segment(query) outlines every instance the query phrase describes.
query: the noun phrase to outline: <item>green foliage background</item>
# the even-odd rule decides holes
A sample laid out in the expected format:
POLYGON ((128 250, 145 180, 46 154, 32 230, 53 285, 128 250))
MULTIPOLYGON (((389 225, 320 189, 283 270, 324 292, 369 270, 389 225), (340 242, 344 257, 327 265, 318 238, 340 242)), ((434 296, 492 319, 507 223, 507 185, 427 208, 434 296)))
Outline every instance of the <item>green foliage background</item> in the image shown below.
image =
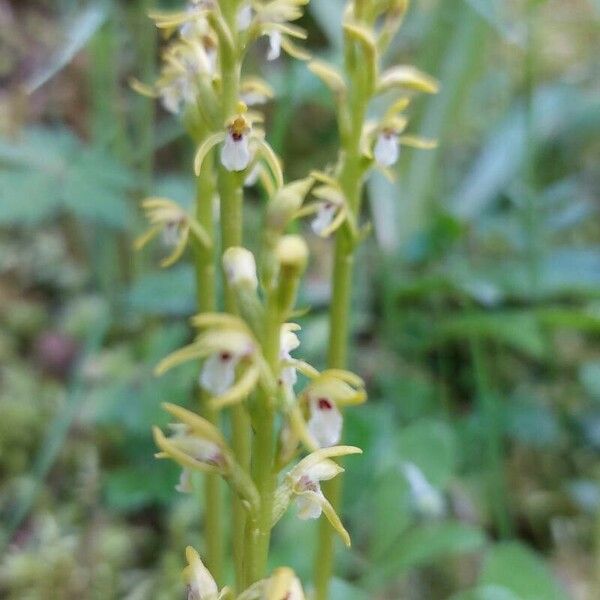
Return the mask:
MULTIPOLYGON (((413 62, 442 80, 440 95, 415 103, 417 132, 440 140, 439 150, 424 153, 404 149, 394 185, 377 176, 370 182, 367 218, 374 223, 374 235, 360 253, 354 299, 352 355, 355 370, 369 380, 370 404, 349 414, 347 440, 366 449, 364 457, 349 464, 344 512, 354 539, 353 550, 342 554, 333 599, 524 600, 600 598, 600 461, 600 235, 598 216, 600 192, 600 96, 598 86, 600 4, 596 1, 416 0, 393 50, 398 62, 413 62), (401 467, 414 462, 445 498, 445 515, 434 519, 416 506, 401 467)), ((127 87, 128 76, 152 81, 159 41, 144 13, 153 3, 148 0, 85 2, 0 2, 0 583, 0 597, 11 599, 181 598, 182 549, 188 542, 202 548, 200 493, 185 497, 174 493, 175 469, 153 459, 150 424, 164 424, 160 401, 190 404, 195 377, 193 365, 156 380, 151 373, 158 359, 187 340, 185 320, 193 311, 195 289, 190 264, 159 272, 154 256, 133 256, 130 240, 143 228, 137 202, 147 193, 167 195, 185 204, 192 200, 191 149, 178 123, 127 87)), ((259 50, 252 59, 277 90, 278 100, 268 110, 267 133, 292 179, 333 160, 336 152, 336 130, 328 94, 302 64, 281 62, 265 67, 259 50)), ((323 362, 331 246, 310 236, 313 257, 301 301, 313 310, 302 319, 304 352, 317 365, 323 362)), ((288 563, 308 579, 315 531, 290 515, 276 531, 273 565, 288 563)), ((338 60, 341 0, 313 0, 305 20, 313 53, 338 60)), ((247 245, 254 245, 260 225, 260 198, 247 197, 247 245)))

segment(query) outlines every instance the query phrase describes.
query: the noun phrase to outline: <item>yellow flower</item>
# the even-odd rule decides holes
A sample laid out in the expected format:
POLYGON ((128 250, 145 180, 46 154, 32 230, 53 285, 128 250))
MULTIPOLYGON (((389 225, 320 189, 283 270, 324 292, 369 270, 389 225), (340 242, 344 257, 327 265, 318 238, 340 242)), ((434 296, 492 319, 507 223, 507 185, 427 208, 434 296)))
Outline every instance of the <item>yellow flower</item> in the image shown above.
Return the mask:
POLYGON ((166 198, 152 197, 143 201, 142 206, 150 223, 150 227, 148 231, 137 238, 134 244, 138 251, 160 234, 164 245, 173 249, 170 255, 161 261, 161 266, 166 267, 175 263, 183 254, 191 235, 201 244, 206 247, 211 247, 211 241, 208 235, 198 222, 194 219, 178 204, 166 198))
POLYGON ((324 514, 332 526, 341 537, 346 545, 350 546, 350 538, 339 517, 332 506, 321 491, 320 482, 332 479, 345 470, 330 458, 354 454, 361 454, 363 450, 350 446, 335 446, 318 450, 303 459, 287 473, 284 483, 278 488, 276 495, 274 517, 275 523, 280 518, 287 508, 291 499, 295 499, 298 509, 298 517, 302 519, 315 519, 324 514))
POLYGON ((220 155, 221 164, 230 172, 242 172, 248 170, 248 175, 258 159, 263 159, 268 166, 275 180, 277 188, 283 187, 283 176, 280 162, 270 146, 265 142, 263 132, 253 127, 251 116, 248 112, 245 104, 239 103, 238 112, 226 121, 224 130, 211 135, 201 144, 196 153, 194 164, 196 174, 199 175, 206 157, 215 145, 222 144, 220 155))
POLYGON ((199 382, 202 387, 214 396, 208 402, 215 410, 243 401, 254 389, 261 378, 264 384, 273 387, 272 376, 266 366, 260 350, 260 346, 247 326, 241 319, 227 314, 205 313, 194 318, 192 322, 201 332, 193 343, 169 355, 157 366, 156 371, 159 375, 175 366, 191 360, 199 360, 203 362, 199 382))

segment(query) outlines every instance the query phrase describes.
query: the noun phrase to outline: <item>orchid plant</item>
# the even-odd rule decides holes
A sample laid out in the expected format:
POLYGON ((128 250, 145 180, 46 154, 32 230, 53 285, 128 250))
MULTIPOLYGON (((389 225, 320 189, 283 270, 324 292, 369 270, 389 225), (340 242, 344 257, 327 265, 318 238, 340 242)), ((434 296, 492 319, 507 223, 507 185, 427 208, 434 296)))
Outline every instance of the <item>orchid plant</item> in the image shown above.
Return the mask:
MULTIPOLYGON (((159 458, 172 460, 182 468, 178 492, 192 492, 192 474, 205 474, 205 566, 195 548, 186 548, 188 565, 184 571, 188 600, 216 600, 220 598, 290 600, 305 598, 302 584, 289 567, 267 573, 271 531, 293 503, 298 519, 322 519, 314 582, 316 600, 326 600, 333 567, 333 532, 349 547, 351 539, 338 514, 339 499, 340 457, 363 452, 358 448, 342 445, 344 410, 367 400, 363 380, 346 369, 350 293, 354 251, 370 230, 360 223, 363 185, 371 170, 379 169, 391 178, 402 145, 429 148, 435 142, 404 133, 408 126, 406 111, 415 92, 435 93, 438 83, 412 66, 397 66, 380 71, 381 60, 408 8, 408 0, 349 0, 343 17, 344 61, 342 69, 312 58, 300 44, 308 34, 294 23, 302 17, 307 0, 192 0, 180 11, 149 14, 166 39, 160 76, 153 86, 131 81, 136 91, 159 99, 166 110, 178 115, 197 148, 194 164, 197 186, 195 209, 190 213, 168 198, 148 198, 143 203, 151 228, 136 241, 139 249, 158 236, 169 252, 160 265, 170 267, 191 248, 196 266, 199 314, 191 320, 196 336, 190 344, 168 356, 156 367, 157 375, 190 360, 199 365, 197 413, 168 403, 163 406, 174 421, 167 435, 157 427, 154 432, 159 458), (341 147, 337 161, 312 172, 303 179, 286 183, 280 160, 267 141, 260 106, 274 98, 273 89, 256 74, 246 74, 244 58, 260 37, 267 37, 266 61, 278 60, 282 51, 306 64, 334 93, 341 147), (300 328, 294 321, 298 291, 309 259, 308 245, 301 235, 287 233, 294 222, 310 216, 310 228, 317 236, 334 238, 335 250, 330 321, 328 364, 321 371, 298 358, 300 328), (258 257, 242 246, 244 188, 260 185, 266 197, 262 245, 258 257), (236 580, 223 588, 225 548, 221 480, 233 490, 231 550, 236 580), (217 304, 215 265, 218 261, 224 284, 224 305, 217 304), (389 107, 381 114, 371 113, 371 101, 381 95, 389 107), (231 422, 229 439, 221 432, 226 418, 231 422)), ((406 473, 421 491, 429 489, 409 465, 406 473)))

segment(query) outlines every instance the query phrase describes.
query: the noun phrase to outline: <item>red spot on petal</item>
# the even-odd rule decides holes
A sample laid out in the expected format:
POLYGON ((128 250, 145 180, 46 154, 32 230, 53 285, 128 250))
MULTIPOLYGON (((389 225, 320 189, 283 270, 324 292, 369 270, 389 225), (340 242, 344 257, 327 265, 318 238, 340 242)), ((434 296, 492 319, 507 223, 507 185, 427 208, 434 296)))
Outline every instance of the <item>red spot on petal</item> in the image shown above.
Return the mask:
POLYGON ((233 355, 229 352, 228 352, 225 351, 220 353, 220 360, 224 362, 231 360, 232 356, 233 355))
POLYGON ((329 399, 322 397, 317 400, 317 404, 319 409, 322 410, 330 410, 333 408, 333 404, 329 399))

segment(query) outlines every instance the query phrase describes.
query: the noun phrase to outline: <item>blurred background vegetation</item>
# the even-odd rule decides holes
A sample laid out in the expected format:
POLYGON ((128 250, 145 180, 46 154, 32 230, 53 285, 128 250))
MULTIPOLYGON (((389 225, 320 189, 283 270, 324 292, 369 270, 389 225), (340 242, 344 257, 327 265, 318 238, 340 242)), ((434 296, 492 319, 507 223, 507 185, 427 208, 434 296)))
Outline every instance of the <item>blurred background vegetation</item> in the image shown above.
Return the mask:
MULTIPOLYGON (((600 232, 598 216, 600 184, 600 2, 596 0, 416 0, 392 52, 396 62, 412 62, 442 80, 441 94, 415 103, 414 130, 441 141, 436 152, 404 151, 395 185, 376 176, 369 184, 368 218, 374 222, 374 235, 361 251, 354 300, 353 367, 369 381, 370 404, 349 414, 348 441, 367 450, 348 467, 345 513, 355 544, 342 556, 334 599, 555 600, 600 598, 600 232), (423 501, 407 483, 405 464, 416 464, 436 491, 435 501, 423 501)), ((174 493, 175 468, 153 460, 150 424, 164 422, 160 401, 191 404, 194 366, 154 380, 151 370, 160 357, 189 338, 186 319, 194 309, 193 270, 188 263, 160 272, 154 256, 133 256, 130 240, 143 228, 137 203, 147 193, 168 195, 185 204, 192 202, 191 149, 178 122, 128 88, 129 76, 152 82, 160 43, 145 13, 154 1, 0 0, 0 597, 11 600, 64 599, 167 599, 183 597, 179 576, 185 543, 201 548, 199 497, 174 493)), ((277 90, 277 102, 268 108, 268 135, 293 178, 334 160, 337 133, 328 94, 303 65, 282 61, 264 67, 260 49, 252 60, 277 90)), ((326 333, 330 244, 310 237, 313 257, 302 301, 313 309, 303 322, 303 351, 321 367, 326 333)), ((304 22, 315 55, 339 55, 341 0, 313 0, 304 22)), ((288 563, 309 579, 314 530, 291 517, 276 530, 273 564, 288 563)), ((247 198, 247 244, 254 244, 260 224, 260 199, 247 198)))

